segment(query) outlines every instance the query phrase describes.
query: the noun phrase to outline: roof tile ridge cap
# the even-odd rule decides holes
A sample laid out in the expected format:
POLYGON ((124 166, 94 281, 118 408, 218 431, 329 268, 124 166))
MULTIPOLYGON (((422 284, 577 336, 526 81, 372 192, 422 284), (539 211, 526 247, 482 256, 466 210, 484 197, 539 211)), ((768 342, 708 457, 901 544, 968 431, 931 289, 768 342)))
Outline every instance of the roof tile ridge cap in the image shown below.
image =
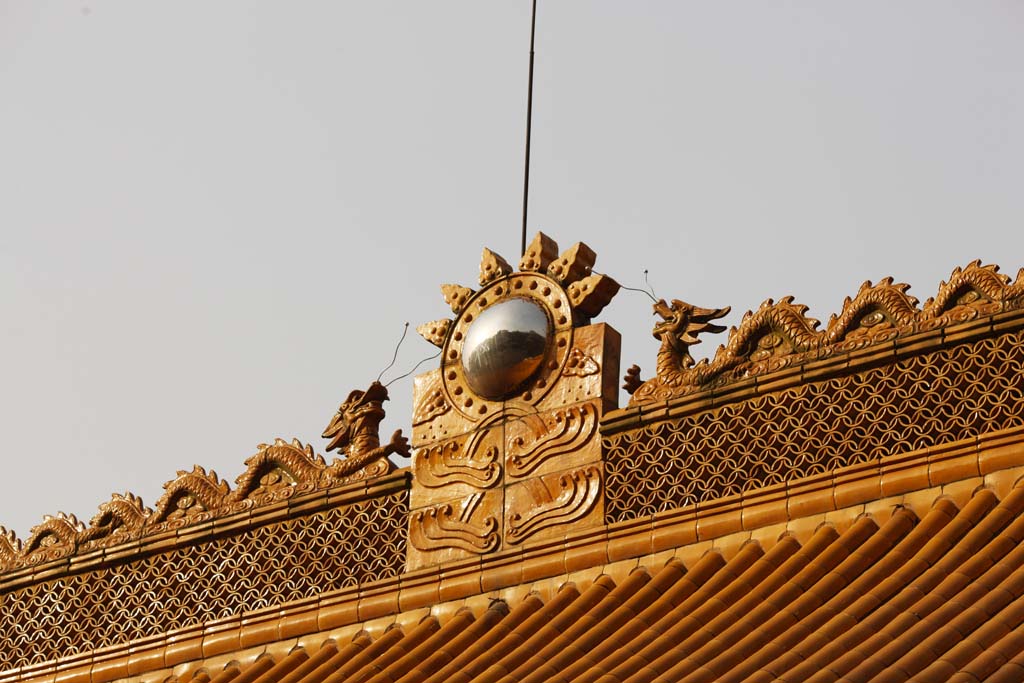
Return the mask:
POLYGON ((691 612, 706 602, 713 599, 741 576, 755 563, 764 556, 764 549, 758 541, 748 541, 742 544, 737 552, 730 558, 726 559, 719 548, 711 548, 702 556, 701 561, 709 560, 717 566, 696 591, 675 608, 691 612))
POLYGON ((838 575, 843 580, 843 587, 851 585, 874 567, 879 562, 883 561, 886 556, 913 532, 920 522, 918 515, 910 508, 898 504, 887 521, 863 543, 856 548, 829 573, 838 575))
POLYGON ((754 657, 742 664, 722 680, 748 683, 761 674, 776 676, 791 674, 798 680, 806 679, 814 671, 822 669, 838 653, 846 649, 836 637, 856 629, 870 612, 922 570, 908 576, 904 573, 902 582, 895 579, 917 555, 917 551, 908 554, 906 550, 924 546, 929 538, 951 521, 958 509, 951 499, 939 497, 925 516, 886 557, 896 554, 903 557, 896 572, 889 574, 878 563, 818 609, 810 619, 801 621, 801 631, 813 631, 817 638, 811 638, 806 635, 793 644, 788 637, 793 631, 793 626, 771 640, 775 652, 783 653, 764 660, 754 657), (844 601, 842 594, 851 592, 854 599, 839 609, 835 608, 844 601), (885 589, 878 592, 864 590, 862 583, 877 589, 884 585, 885 589), (876 573, 882 577, 880 581, 873 578, 876 573))
POLYGON ((259 654, 249 665, 242 667, 238 676, 231 679, 236 683, 252 683, 259 677, 274 667, 276 663, 274 656, 270 653, 265 651, 259 654))
POLYGON ((830 543, 818 554, 791 580, 805 590, 809 589, 811 585, 833 568, 837 566, 865 543, 868 539, 879 531, 879 525, 870 513, 865 512, 857 516, 853 524, 839 535, 834 542, 830 543))
MULTIPOLYGON (((740 681, 771 663, 791 656, 792 652, 802 644, 807 635, 833 620, 861 594, 850 587, 858 581, 872 585, 888 573, 875 570, 897 544, 905 542, 918 527, 916 514, 908 508, 898 505, 892 516, 880 529, 837 565, 788 605, 786 611, 774 614, 754 632, 749 633, 740 640, 735 648, 752 654, 723 675, 723 681, 740 681), (874 571, 873 581, 862 581, 865 571, 874 571), (829 582, 828 594, 816 590, 824 582, 829 582), (828 581, 833 576, 838 578, 838 582, 828 581), (790 624, 795 615, 796 621, 790 624), (765 645, 775 646, 766 649, 765 645)), ((925 535, 919 532, 914 542, 923 546, 925 535)), ((714 664, 708 662, 709 669, 715 670, 714 664)), ((790 657, 791 663, 785 670, 795 665, 790 657)), ((803 657, 797 657, 796 662, 802 661, 803 657)))
MULTIPOLYGON (((487 669, 479 678, 479 683, 492 682, 500 680, 516 668, 518 662, 529 657, 523 657, 524 653, 531 653, 539 650, 539 642, 543 642, 551 631, 558 633, 564 631, 583 614, 605 597, 615 586, 613 579, 606 574, 601 574, 585 591, 576 598, 567 602, 552 618, 536 624, 534 630, 521 640, 518 645, 487 669)), ((562 594, 561 589, 558 595, 562 594)))
POLYGON ((412 668, 399 679, 399 683, 421 683, 442 670, 483 638, 503 619, 510 613, 504 600, 493 600, 477 619, 471 607, 466 605, 457 610, 455 616, 468 612, 474 619, 453 638, 412 668))
POLYGON ((565 630, 560 632, 538 651, 526 659, 506 677, 509 681, 522 681, 522 683, 541 683, 549 676, 554 675, 565 668, 566 663, 560 654, 567 655, 569 647, 588 634, 597 626, 610 617, 626 600, 635 595, 652 581, 652 577, 645 566, 637 566, 630 572, 625 581, 615 587, 597 603, 593 605, 565 630))
POLYGON ((462 609, 443 625, 435 615, 429 614, 422 619, 418 628, 426 628, 427 636, 403 655, 390 663, 379 672, 369 679, 369 683, 386 683, 396 681, 410 672, 418 661, 422 661, 431 653, 436 652, 442 642, 454 636, 457 637, 474 621, 475 617, 470 609, 462 609))
POLYGON ((1024 491, 1014 491, 971 529, 971 533, 975 532, 978 537, 989 540, 980 550, 968 556, 950 575, 960 574, 972 579, 987 571, 992 564, 1003 561, 1010 555, 1018 551, 1024 539, 1024 497, 1024 491), (1015 505, 1006 505, 1012 497, 1016 498, 1015 505), (1015 496, 1018 492, 1023 495, 1015 496))
POLYGON ((430 637, 440 629, 440 622, 436 616, 428 613, 417 622, 416 626, 394 645, 385 656, 392 656, 392 661, 400 656, 398 655, 392 655, 392 652, 399 652, 404 653, 409 652, 430 637))
MULTIPOLYGON (((580 679, 586 680, 586 675, 605 671, 598 666, 617 652, 633 650, 632 644, 643 637, 645 631, 677 604, 671 600, 670 595, 687 576, 686 566, 677 558, 672 557, 665 564, 643 588, 615 611, 626 611, 634 616, 620 624, 591 647, 577 646, 573 662, 559 671, 551 680, 566 683, 580 679), (646 603, 639 601, 642 593, 652 597, 646 603), (646 605, 641 609, 636 609, 642 604, 646 605)), ((707 558, 715 557, 706 554, 702 560, 707 564, 707 558)), ((689 585, 696 589, 696 584, 690 580, 689 585)))
POLYGON ((591 628, 586 622, 592 620, 596 621, 605 619, 628 601, 636 597, 642 590, 653 582, 654 578, 649 571, 646 566, 640 565, 631 570, 624 581, 612 589, 607 596, 585 613, 577 623, 572 625, 565 633, 570 636, 581 635, 591 628))
POLYGON ((928 556, 937 556, 936 561, 922 574, 921 591, 926 593, 932 590, 946 576, 988 544, 998 535, 998 530, 989 528, 995 525, 995 519, 988 516, 1000 503, 994 492, 989 489, 982 489, 975 493, 943 529, 942 533, 932 538, 921 551, 928 556))
MULTIPOLYGON (((394 663, 439 629, 439 622, 431 615, 427 615, 411 630, 371 660, 367 662, 352 675, 356 680, 365 681, 388 669, 394 663)), ((385 633, 401 630, 396 621, 385 633)))
MULTIPOLYGON (((960 672, 949 680, 949 683, 977 683, 977 681, 988 681, 1002 666, 1016 660, 1021 668, 1024 668, 1024 631, 1017 629, 1001 633, 999 637, 990 645, 984 648, 982 652, 960 667, 960 672)), ((966 647, 968 643, 964 642, 956 647, 966 647)), ((991 622, 981 628, 991 627, 991 622)))
POLYGON ((1016 545, 1010 552, 990 565, 988 569, 971 581, 945 604, 923 620, 931 620, 940 623, 949 623, 949 618, 962 613, 964 608, 954 611, 953 605, 961 602, 972 607, 982 607, 991 614, 993 609, 1002 610, 1006 599, 999 593, 1005 593, 1011 601, 1024 595, 1024 545, 1016 545), (977 599, 966 600, 962 598, 977 595, 977 599))
POLYGON ((991 535, 986 543, 978 532, 977 522, 985 518, 986 514, 996 507, 998 500, 990 489, 979 489, 940 534, 927 543, 921 552, 929 554, 942 551, 937 561, 921 573, 913 584, 909 584, 889 601, 886 610, 876 610, 844 637, 845 652, 830 664, 830 669, 843 675, 859 670, 863 673, 873 669, 863 668, 870 659, 875 668, 879 665, 878 652, 889 645, 905 631, 914 628, 940 604, 935 599, 935 592, 955 570, 976 553, 996 539, 991 535), (863 632, 870 634, 853 645, 847 643, 855 633, 859 636, 863 632), (910 624, 898 617, 910 614, 913 610, 910 624))
MULTIPOLYGON (((864 617, 867 610, 850 612, 849 608, 870 595, 875 604, 881 603, 885 598, 894 595, 901 585, 905 585, 923 569, 912 575, 902 574, 903 582, 899 578, 909 562, 920 557, 922 552, 927 546, 930 539, 941 533, 954 518, 958 510, 952 499, 939 497, 925 516, 880 560, 875 563, 847 586, 843 591, 852 591, 857 597, 851 602, 843 606, 842 611, 849 615, 859 614, 864 617), (895 569, 890 569, 888 564, 899 564, 895 569), (889 557, 893 559, 887 564, 889 557)), ((894 513, 893 518, 903 510, 915 514, 906 508, 902 508, 894 513)), ((932 563, 926 561, 924 567, 932 563)))
POLYGON ((988 540, 980 550, 969 555, 946 575, 946 577, 930 592, 945 599, 950 599, 972 583, 979 582, 986 576, 991 577, 992 570, 1001 565, 1019 560, 1024 564, 1024 545, 1020 545, 1019 539, 1024 533, 1024 517, 1009 518, 1011 522, 994 535, 980 535, 988 540))
POLYGON ((710 601, 696 610, 692 616, 702 624, 702 629, 687 637, 683 648, 696 649, 712 634, 721 634, 766 600, 778 587, 786 577, 792 575, 792 567, 799 566, 791 561, 801 549, 799 542, 792 534, 782 534, 778 542, 730 585, 723 593, 730 593, 728 601, 719 601, 717 605, 710 601), (735 600, 731 593, 739 593, 735 600))
MULTIPOLYGON (((980 659, 984 659, 984 655, 999 644, 1003 643, 1002 656, 1006 660, 1005 649, 1015 650, 1015 656, 1019 656, 1024 650, 1024 635, 1019 627, 1024 620, 1020 605, 1011 601, 997 613, 978 625, 976 629, 965 635, 956 643, 942 654, 941 659, 921 668, 914 676, 912 680, 938 680, 938 665, 944 665, 943 670, 950 666, 954 667, 956 671, 967 671, 970 664, 980 659), (1007 639, 1011 634, 1013 639, 1007 639)), ((973 610, 981 610, 979 606, 972 606, 965 610, 965 614, 973 610)), ((956 624, 950 623, 949 627, 956 629, 956 624)), ((974 680, 985 680, 983 676, 974 680)))
MULTIPOLYGON (((924 654, 945 655, 947 641, 963 642, 966 634, 973 634, 979 625, 979 613, 993 615, 1009 613, 1015 623, 1011 627, 1019 626, 1024 619, 1020 606, 1013 603, 1024 590, 1024 564, 1018 564, 1016 571, 1011 571, 1002 563, 996 563, 978 580, 967 585, 952 599, 948 600, 938 609, 923 617, 909 629, 880 650, 860 666, 882 667, 874 675, 891 669, 902 671, 909 675, 918 674, 924 654), (990 581, 982 582, 985 577, 1000 579, 994 586, 990 581)), ((1020 559, 1024 563, 1024 547, 1020 547, 1020 559)), ((859 667, 850 672, 854 677, 858 674, 859 667)))
MULTIPOLYGON (((374 640, 355 657, 347 662, 325 679, 323 683, 341 683, 354 673, 360 670, 369 663, 381 653, 386 651, 406 636, 401 626, 397 622, 390 625, 380 637, 374 640)), ((355 634, 354 641, 358 638, 359 634, 355 634)))
POLYGON ((643 613, 659 600, 687 574, 686 566, 679 560, 675 558, 671 558, 655 573, 651 577, 651 581, 643 587, 634 595, 628 598, 621 607, 629 610, 638 616, 643 613), (647 595, 653 592, 653 597, 648 600, 647 595))
POLYGON ((205 667, 201 667, 196 670, 188 680, 182 683, 209 683, 212 679, 208 671, 205 667))
POLYGON ((340 649, 336 649, 332 655, 309 672, 307 676, 301 679, 301 683, 321 683, 339 669, 347 662, 356 657, 367 647, 371 644, 372 640, 365 637, 356 637, 340 649))
MULTIPOLYGON (((766 579, 772 583, 758 585, 769 589, 773 592, 783 585, 786 581, 799 573, 801 567, 812 561, 839 539, 840 535, 831 523, 822 522, 815 530, 811 537, 807 542, 800 545, 796 552, 788 556, 784 562, 766 579)), ((799 540, 791 534, 783 533, 780 537, 780 542, 790 543, 789 539, 799 544, 799 540)))
MULTIPOLYGON (((314 676, 307 680, 306 676, 310 676, 337 656, 338 652, 336 641, 328 637, 312 655, 306 653, 308 658, 283 677, 278 683, 314 683, 318 683, 326 676, 314 676)), ((298 644, 288 656, 301 649, 305 652, 305 648, 298 644)))
MULTIPOLYGON (((676 558, 670 558, 645 586, 616 610, 621 612, 629 618, 615 627, 614 631, 607 633, 605 641, 624 645, 639 636, 673 608, 677 603, 672 600, 671 595, 687 577, 686 566, 676 558), (623 631, 634 631, 633 635, 623 640, 623 631), (637 625, 631 629, 631 624, 637 625)), ((599 649, 601 644, 597 644, 594 648, 587 652, 588 656, 599 649)), ((695 588, 695 584, 688 582, 695 588)), ((600 660, 593 660, 595 664, 600 660)))
MULTIPOLYGON (((734 621, 734 612, 744 613, 756 603, 766 598, 771 591, 772 581, 776 579, 796 554, 800 552, 801 546, 795 535, 784 532, 777 541, 767 552, 760 555, 749 567, 713 598, 693 611, 692 616, 706 626, 714 624, 725 625, 734 621), (710 619, 706 619, 704 613, 709 611, 714 614, 710 619)), ((744 543, 756 543, 760 549, 760 543, 752 539, 744 543)))
POLYGON ((541 607, 513 629, 513 633, 523 634, 532 631, 541 624, 553 618, 569 604, 580 597, 581 592, 574 582, 564 582, 549 600, 543 602, 538 591, 531 591, 525 600, 536 599, 541 601, 541 607))
MULTIPOLYGON (((501 650, 499 646, 503 641, 507 640, 514 630, 543 609, 545 605, 538 592, 534 591, 529 594, 503 618, 499 620, 478 642, 457 656, 443 668, 429 677, 424 683, 441 683, 452 680, 456 673, 463 674, 467 680, 485 670, 489 663, 485 656, 492 656, 492 660, 499 657, 501 650)), ((563 584, 563 586, 575 591, 574 584, 563 584)))
POLYGON ((226 683, 234 679, 241 674, 241 664, 236 660, 231 660, 225 665, 221 671, 211 678, 211 683, 226 683))
POLYGON ((697 649, 687 652, 669 650, 657 659, 656 666, 674 680, 686 679, 698 669, 705 666, 716 671, 713 663, 727 655, 731 645, 741 641, 756 628, 763 625, 780 610, 788 607, 840 562, 878 530, 878 525, 870 515, 863 514, 843 533, 838 535, 833 527, 822 525, 809 542, 782 565, 797 568, 796 574, 785 580, 741 619, 733 622, 712 640, 706 640, 697 649), (829 541, 817 552, 813 552, 818 546, 811 546, 817 538, 819 543, 829 541), (808 558, 806 564, 800 569, 801 554, 808 558))
POLYGON ((675 624, 678 620, 673 615, 689 615, 713 599, 720 593, 725 590, 765 554, 761 543, 753 543, 744 543, 733 557, 726 562, 718 549, 710 549, 701 559, 720 557, 722 562, 697 589, 659 620, 653 628, 661 634, 672 629, 658 629, 660 623, 670 619, 675 624))
MULTIPOLYGON (((655 578, 645 565, 639 565, 631 569, 624 581, 613 588, 606 597, 588 611, 583 617, 588 618, 595 617, 602 618, 635 597, 638 593, 653 582, 655 578)), ((575 624, 569 630, 577 628, 575 624)))
POLYGON ((991 676, 987 679, 985 679, 985 683, 1015 683, 1020 680, 1021 671, 1024 670, 1024 653, 1016 655, 1004 664, 991 676))
MULTIPOLYGON (((740 593, 737 600, 731 594, 727 600, 720 600, 718 596, 700 606, 688 616, 700 626, 696 629, 673 629, 662 639, 673 643, 671 647, 681 652, 695 652, 706 645, 713 637, 727 632, 756 606, 764 601, 781 582, 775 580, 782 568, 790 563, 802 548, 794 533, 783 532, 776 543, 724 589, 719 595, 727 593, 740 593), (684 636, 683 642, 678 641, 677 634, 684 636)), ((751 540, 746 543, 758 543, 751 540)))
MULTIPOLYGON (((686 605, 691 601, 701 602, 700 596, 710 580, 720 582, 721 573, 727 562, 719 549, 713 548, 705 552, 689 571, 661 597, 668 607, 658 612, 656 618, 631 641, 630 649, 617 649, 611 651, 599 661, 600 671, 593 669, 574 674, 573 683, 591 683, 600 675, 607 671, 614 673, 632 653, 642 649, 651 643, 674 624, 686 613, 686 605)), ((578 667, 570 667, 574 672, 578 667)), ((732 561, 737 561, 736 555, 732 561)))
MULTIPOLYGON (((726 589, 753 564, 764 555, 763 547, 756 541, 743 544, 738 552, 709 576, 707 580, 685 599, 666 613, 650 628, 634 641, 632 653, 618 653, 606 663, 610 669, 609 675, 624 680, 636 673, 635 665, 641 662, 652 662, 665 652, 665 643, 677 643, 690 635, 704 624, 690 617, 701 606, 707 603, 722 591, 726 589)), ((722 557, 719 550, 712 548, 702 558, 722 557)))
MULTIPOLYGON (((769 552, 751 567, 750 571, 771 569, 738 600, 724 605, 709 621, 701 620, 701 627, 685 637, 681 643, 674 637, 674 633, 667 633, 664 639, 670 643, 663 655, 651 660, 655 668, 672 677, 695 673, 706 661, 699 661, 694 656, 701 652, 722 650, 714 644, 724 638, 740 638, 744 636, 743 623, 794 577, 805 563, 818 556, 836 540, 836 530, 830 525, 820 525, 812 539, 817 539, 817 543, 801 546, 794 534, 784 532, 769 552)), ((741 575, 732 586, 743 580, 741 575)))
MULTIPOLYGON (((1019 517, 1024 511, 1024 477, 1020 477, 1014 485, 1003 499, 999 501, 994 510, 985 517, 992 518, 994 523, 1000 515, 1007 514, 1012 517, 1019 517)), ((982 489, 990 491, 994 497, 996 495, 988 486, 984 486, 977 489, 974 495, 978 495, 982 489)))

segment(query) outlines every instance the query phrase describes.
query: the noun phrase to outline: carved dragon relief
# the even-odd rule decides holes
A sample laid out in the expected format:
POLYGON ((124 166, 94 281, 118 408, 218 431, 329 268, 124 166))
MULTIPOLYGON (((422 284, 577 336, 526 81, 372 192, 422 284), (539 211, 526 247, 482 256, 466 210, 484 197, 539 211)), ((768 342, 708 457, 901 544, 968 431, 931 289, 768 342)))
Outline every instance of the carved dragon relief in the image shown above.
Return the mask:
POLYGON ((246 471, 235 480, 236 488, 229 496, 230 501, 242 501, 250 499, 257 503, 269 502, 281 499, 322 486, 330 485, 329 476, 325 476, 327 467, 323 457, 316 454, 310 445, 303 446, 297 439, 289 443, 276 438, 273 444, 258 444, 256 453, 245 461, 246 471))
POLYGON ((260 444, 255 455, 245 461, 246 471, 237 478, 234 492, 216 472, 197 465, 190 471, 179 470, 175 479, 164 483, 164 492, 153 509, 144 506, 140 498, 130 493, 116 494, 101 506, 87 527, 71 515, 46 516, 43 522, 32 529, 29 540, 23 544, 13 532, 0 527, 0 573, 79 552, 111 546, 161 531, 178 528, 317 489, 389 473, 395 469, 386 456, 392 454, 409 455, 408 443, 399 429, 383 447, 379 442, 378 427, 384 413, 381 404, 387 397, 386 389, 375 381, 367 391, 353 391, 332 419, 324 435, 331 440, 327 450, 340 449, 346 456, 329 464, 310 447, 296 440, 289 443, 277 438, 271 445, 260 444))
MULTIPOLYGON (((355 390, 350 393, 347 399, 343 402, 323 433, 323 437, 331 440, 326 448, 328 452, 337 449, 345 454, 345 459, 335 459, 328 468, 330 475, 337 479, 350 476, 379 460, 389 464, 386 456, 394 454, 410 457, 410 449, 408 441, 398 429, 384 446, 380 446, 379 425, 385 415, 382 405, 388 398, 387 390, 380 382, 374 381, 366 391, 355 390)), ((392 469, 388 466, 382 474, 392 469)))
POLYGON ((506 465, 509 476, 522 477, 533 472, 543 463, 553 458, 575 452, 592 437, 596 430, 598 419, 597 410, 593 404, 587 403, 560 410, 551 415, 531 415, 520 421, 527 429, 528 437, 514 436, 508 440, 506 451, 506 465))
POLYGON ((840 314, 832 316, 826 330, 818 330, 819 322, 807 316, 807 308, 787 297, 776 303, 769 298, 754 312, 747 312, 738 326, 730 329, 727 344, 719 347, 713 358, 694 363, 688 348, 699 341, 697 335, 706 332, 720 332, 725 329, 710 322, 728 313, 729 309, 700 309, 677 300, 670 306, 661 301, 654 305, 655 313, 663 319, 654 327, 654 335, 662 342, 659 350, 656 377, 646 381, 640 379, 638 366, 630 367, 624 379, 624 388, 632 394, 631 405, 661 400, 802 362, 806 359, 890 340, 895 336, 919 330, 938 328, 982 314, 998 312, 1000 306, 1024 299, 1024 268, 1020 271, 1014 284, 994 266, 975 261, 963 268, 956 268, 948 281, 941 284, 938 295, 919 309, 917 299, 907 293, 909 285, 886 278, 876 284, 864 282, 855 298, 846 297, 840 314))
POLYGON ((199 465, 195 465, 192 471, 178 470, 178 478, 164 484, 165 492, 155 504, 155 512, 149 523, 158 524, 165 522, 176 522, 178 526, 188 521, 199 521, 210 517, 208 513, 224 505, 227 501, 229 489, 227 482, 220 478, 214 470, 207 471, 199 465))
POLYGON ((995 265, 982 265, 980 260, 975 260, 963 268, 959 267, 955 268, 948 281, 943 281, 936 296, 927 300, 922 311, 926 319, 938 319, 960 306, 975 307, 988 302, 1005 302, 1024 296, 1024 267, 1019 271, 1015 283, 1011 284, 1009 276, 999 273, 999 267, 995 265))
POLYGON ((82 547, 95 545, 97 541, 121 542, 130 538, 140 531, 153 511, 143 505, 141 498, 127 491, 124 495, 115 493, 109 501, 100 505, 98 513, 90 520, 89 527, 78 536, 77 541, 82 547))
POLYGON ((0 526, 0 571, 6 571, 14 566, 18 560, 22 555, 23 549, 23 545, 14 532, 0 526))
POLYGON ((599 466, 592 465, 561 474, 525 480, 522 485, 529 493, 528 500, 520 500, 521 505, 513 505, 508 514, 505 538, 510 544, 519 544, 542 530, 576 521, 587 515, 594 506, 601 493, 601 475, 599 466))
POLYGON ((30 536, 23 549, 23 556, 29 563, 34 564, 67 556, 75 550, 76 544, 76 537, 86 529, 75 515, 59 512, 57 516, 44 515, 44 521, 31 529, 30 536))
POLYGON ((481 525, 473 525, 470 520, 483 499, 483 491, 465 498, 457 503, 458 511, 450 502, 412 512, 410 516, 410 541, 418 549, 428 551, 453 547, 476 554, 486 553, 496 549, 500 539, 497 532, 498 522, 494 516, 485 516, 481 525))
POLYGON ((706 332, 716 333, 724 331, 724 327, 710 322, 728 314, 731 308, 717 309, 699 308, 680 300, 673 300, 670 307, 663 299, 653 305, 654 313, 663 319, 653 327, 653 334, 661 343, 657 356, 657 377, 644 383, 639 378, 639 368, 635 366, 628 371, 624 381, 627 389, 633 388, 632 404, 658 399, 671 394, 683 387, 700 384, 711 368, 705 359, 697 366, 688 349, 700 341, 697 335, 706 332))
POLYGON ((885 330, 902 327, 913 324, 917 311, 918 300, 907 293, 909 285, 905 283, 893 284, 893 277, 887 277, 874 286, 869 280, 862 284, 855 298, 847 297, 844 301, 841 314, 831 316, 822 341, 825 345, 838 344, 849 339, 855 339, 874 336, 885 330))

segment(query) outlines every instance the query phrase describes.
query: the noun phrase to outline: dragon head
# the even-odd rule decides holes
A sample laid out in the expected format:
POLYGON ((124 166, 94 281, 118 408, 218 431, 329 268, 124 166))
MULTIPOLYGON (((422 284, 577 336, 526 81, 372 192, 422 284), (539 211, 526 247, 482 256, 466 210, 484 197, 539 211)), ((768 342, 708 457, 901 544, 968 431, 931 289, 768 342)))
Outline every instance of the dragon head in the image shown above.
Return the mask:
POLYGON ((655 303, 653 307, 655 314, 663 319, 653 327, 653 336, 669 346, 672 350, 681 356, 685 366, 691 366, 693 361, 688 352, 688 348, 700 341, 697 335, 707 332, 716 334, 723 331, 727 328, 710 322, 728 314, 732 308, 712 309, 699 308, 680 300, 673 300, 670 307, 663 299, 655 303))
POLYGON ((340 406, 321 436, 331 440, 325 450, 329 451, 348 446, 356 436, 370 434, 376 436, 379 424, 386 414, 381 404, 389 398, 386 387, 375 380, 366 391, 354 390, 340 406))

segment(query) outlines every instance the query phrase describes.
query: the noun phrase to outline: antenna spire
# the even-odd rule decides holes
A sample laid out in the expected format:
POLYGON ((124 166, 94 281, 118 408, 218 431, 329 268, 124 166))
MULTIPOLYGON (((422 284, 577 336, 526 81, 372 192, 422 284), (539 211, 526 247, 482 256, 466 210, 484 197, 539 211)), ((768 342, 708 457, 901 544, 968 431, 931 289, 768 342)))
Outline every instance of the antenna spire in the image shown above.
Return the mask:
POLYGON ((532 6, 529 63, 527 114, 524 179, 522 227, 521 240, 521 255, 525 255, 527 234, 528 199, 530 164, 530 152, 532 117, 532 107, 534 64, 534 48, 537 0, 533 0, 532 6))

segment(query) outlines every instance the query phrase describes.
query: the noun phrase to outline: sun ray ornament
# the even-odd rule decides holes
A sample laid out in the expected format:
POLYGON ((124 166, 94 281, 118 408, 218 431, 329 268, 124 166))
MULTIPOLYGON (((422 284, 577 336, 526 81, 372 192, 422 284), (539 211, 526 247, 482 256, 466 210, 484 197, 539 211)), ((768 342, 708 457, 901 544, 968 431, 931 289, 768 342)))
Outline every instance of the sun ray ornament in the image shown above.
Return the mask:
POLYGON ((442 284, 441 292, 457 317, 432 321, 419 326, 416 331, 428 341, 442 349, 443 366, 447 366, 441 380, 454 407, 473 419, 499 408, 501 403, 515 397, 523 403, 534 404, 550 390, 568 358, 574 329, 585 326, 608 305, 620 287, 610 276, 592 273, 597 254, 584 243, 576 243, 559 257, 557 242, 543 233, 537 233, 522 257, 517 273, 501 256, 487 248, 483 249, 478 280, 482 288, 478 291, 455 284, 442 284))
POLYGON ((484 248, 480 264, 477 290, 453 284, 442 285, 441 292, 456 317, 432 321, 416 328, 425 339, 441 349, 440 367, 415 378, 412 445, 417 449, 413 465, 410 566, 425 566, 475 552, 488 552, 556 531, 565 524, 600 520, 600 445, 596 427, 602 413, 616 404, 619 334, 604 324, 590 324, 611 301, 620 287, 612 277, 592 272, 597 254, 585 243, 577 243, 560 254, 556 241, 539 232, 523 252, 517 269, 493 251, 484 248), (458 525, 445 522, 457 510, 458 525), (471 541, 472 529, 478 529, 479 536, 471 541))

